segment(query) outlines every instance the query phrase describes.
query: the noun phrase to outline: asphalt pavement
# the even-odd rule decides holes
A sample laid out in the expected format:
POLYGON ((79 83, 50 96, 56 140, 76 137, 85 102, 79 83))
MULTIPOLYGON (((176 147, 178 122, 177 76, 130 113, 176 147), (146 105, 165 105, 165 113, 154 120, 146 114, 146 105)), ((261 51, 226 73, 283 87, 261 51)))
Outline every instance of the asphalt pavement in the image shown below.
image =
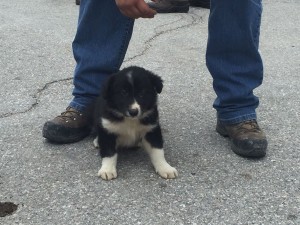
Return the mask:
POLYGON ((257 111, 259 123, 268 136, 269 144, 267 156, 260 160, 250 160, 235 155, 230 149, 230 142, 215 132, 216 117, 212 104, 215 97, 212 87, 212 79, 205 65, 205 53, 209 10, 191 7, 189 13, 156 15, 154 19, 140 19, 136 21, 133 37, 123 66, 136 65, 142 66, 162 76, 165 86, 159 98, 159 107, 165 143, 166 160, 179 171, 179 178, 174 180, 164 180, 155 173, 147 156, 143 151, 130 151, 122 153, 118 162, 118 179, 108 182, 96 177, 101 162, 97 150, 93 147, 91 137, 80 142, 66 145, 49 144, 41 135, 43 124, 64 110, 71 99, 73 69, 75 65, 72 53, 71 45, 76 29, 78 8, 73 1, 65 0, 11 0, 0 0, 0 195, 0 202, 14 203, 7 206, 16 211, 9 215, 3 214, 3 205, 0 204, 0 225, 25 224, 48 225, 101 224, 184 225, 188 224, 237 225, 251 224, 280 225, 300 224, 300 102, 299 98, 300 92, 300 4, 299 0, 265 0, 261 27, 260 48, 264 63, 264 82, 255 92, 260 98, 260 106, 257 111))

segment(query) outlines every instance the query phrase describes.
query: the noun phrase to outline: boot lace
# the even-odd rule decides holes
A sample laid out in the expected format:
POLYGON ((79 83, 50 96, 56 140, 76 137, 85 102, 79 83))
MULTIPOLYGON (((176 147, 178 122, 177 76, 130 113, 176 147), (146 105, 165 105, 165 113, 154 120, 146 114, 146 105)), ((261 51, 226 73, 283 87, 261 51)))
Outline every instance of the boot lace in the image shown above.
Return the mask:
POLYGON ((237 125, 237 131, 240 132, 244 132, 242 133, 248 132, 252 132, 259 133, 261 131, 256 121, 254 120, 248 120, 250 121, 246 121, 241 123, 237 125))
POLYGON ((67 122, 70 120, 76 120, 77 118, 82 116, 82 113, 70 107, 68 107, 64 113, 63 111, 59 117, 67 122))

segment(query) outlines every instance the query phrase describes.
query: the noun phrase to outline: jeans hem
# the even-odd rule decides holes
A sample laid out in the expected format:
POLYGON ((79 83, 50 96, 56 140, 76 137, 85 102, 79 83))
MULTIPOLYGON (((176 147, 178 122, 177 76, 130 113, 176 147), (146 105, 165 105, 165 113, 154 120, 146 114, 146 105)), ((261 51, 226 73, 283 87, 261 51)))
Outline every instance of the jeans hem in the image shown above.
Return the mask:
POLYGON ((80 112, 84 112, 87 108, 87 106, 84 106, 73 101, 71 101, 69 105, 71 107, 80 112))
POLYGON ((252 114, 248 114, 232 118, 228 119, 226 119, 218 118, 218 119, 221 123, 229 125, 230 124, 235 124, 250 120, 256 120, 257 118, 256 113, 250 113, 252 114))

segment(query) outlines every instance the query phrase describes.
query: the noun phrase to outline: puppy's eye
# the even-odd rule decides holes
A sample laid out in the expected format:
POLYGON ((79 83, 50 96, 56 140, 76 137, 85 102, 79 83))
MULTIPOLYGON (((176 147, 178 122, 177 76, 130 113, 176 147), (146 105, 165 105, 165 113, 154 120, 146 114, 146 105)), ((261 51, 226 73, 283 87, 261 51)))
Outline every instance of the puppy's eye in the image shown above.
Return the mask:
POLYGON ((144 97, 144 96, 146 92, 145 90, 141 90, 143 91, 138 92, 138 97, 144 97))
POLYGON ((123 90, 122 88, 121 93, 123 96, 128 96, 128 91, 124 89, 123 90))

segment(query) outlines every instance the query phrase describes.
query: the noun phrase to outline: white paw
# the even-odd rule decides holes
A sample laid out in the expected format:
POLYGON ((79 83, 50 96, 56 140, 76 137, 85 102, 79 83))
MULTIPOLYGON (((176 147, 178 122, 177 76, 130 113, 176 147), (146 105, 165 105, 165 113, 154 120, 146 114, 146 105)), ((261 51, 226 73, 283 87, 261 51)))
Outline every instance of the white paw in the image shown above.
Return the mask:
POLYGON ((98 136, 93 140, 93 144, 95 148, 99 148, 98 136))
POLYGON ((160 166, 156 168, 156 172, 163 178, 168 179, 173 179, 177 177, 178 177, 178 173, 176 169, 177 168, 175 168, 171 166, 167 163, 166 163, 162 165, 160 165, 160 166))
POLYGON ((117 178, 117 173, 116 168, 104 168, 102 166, 98 173, 98 176, 105 180, 111 180, 117 178))
POLYGON ((117 162, 117 154, 113 155, 115 156, 110 157, 106 157, 102 158, 102 165, 98 173, 98 176, 105 180, 111 180, 117 177, 117 172, 116 168, 117 162))

